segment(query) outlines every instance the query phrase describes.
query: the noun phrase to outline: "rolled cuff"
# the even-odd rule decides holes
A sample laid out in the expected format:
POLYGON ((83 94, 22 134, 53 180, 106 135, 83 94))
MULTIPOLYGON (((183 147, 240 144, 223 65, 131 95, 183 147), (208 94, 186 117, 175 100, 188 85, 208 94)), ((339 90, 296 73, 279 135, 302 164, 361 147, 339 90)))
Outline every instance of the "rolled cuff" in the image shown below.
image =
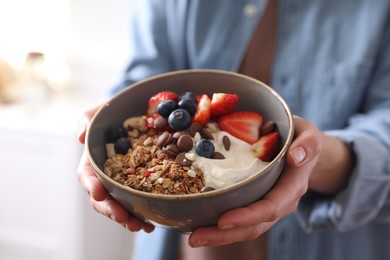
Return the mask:
POLYGON ((351 130, 339 131, 328 131, 327 134, 345 142, 352 150, 355 154, 356 158, 356 164, 346 188, 333 196, 325 196, 309 190, 301 200, 297 209, 296 215, 300 223, 307 232, 327 230, 347 231, 360 227, 370 222, 374 222, 380 219, 381 221, 386 220, 390 221, 390 211, 381 209, 385 206, 389 204, 390 178, 390 153, 389 149, 379 141, 367 134, 351 130))

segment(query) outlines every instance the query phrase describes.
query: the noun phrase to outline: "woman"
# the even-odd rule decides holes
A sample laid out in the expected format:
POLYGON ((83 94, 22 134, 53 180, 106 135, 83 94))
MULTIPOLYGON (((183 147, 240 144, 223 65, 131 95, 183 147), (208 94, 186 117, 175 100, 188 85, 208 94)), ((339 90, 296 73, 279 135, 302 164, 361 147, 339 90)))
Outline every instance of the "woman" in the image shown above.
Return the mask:
MULTIPOLYGON (((276 186, 260 201, 246 207, 225 213, 218 221, 218 226, 199 228, 188 237, 188 245, 182 242, 179 250, 176 234, 162 228, 153 232, 154 227, 131 216, 106 193, 83 156, 78 172, 79 181, 90 194, 92 205, 101 213, 124 225, 131 231, 143 230, 152 234, 141 233, 134 259, 173 259, 178 250, 182 259, 190 259, 191 255, 201 259, 228 259, 226 253, 233 259, 240 257, 247 259, 333 259, 387 259, 390 249, 385 243, 390 237, 390 2, 363 0, 273 1, 179 0, 174 1, 142 0, 133 2, 132 27, 132 55, 123 80, 117 90, 147 77, 168 71, 196 68, 208 68, 237 71, 265 81, 284 97, 296 117, 296 136, 287 156, 288 164, 276 186), (144 237, 148 238, 147 250, 142 243, 144 237)), ((84 140, 86 123, 95 110, 86 113, 80 132, 80 142, 84 140)))

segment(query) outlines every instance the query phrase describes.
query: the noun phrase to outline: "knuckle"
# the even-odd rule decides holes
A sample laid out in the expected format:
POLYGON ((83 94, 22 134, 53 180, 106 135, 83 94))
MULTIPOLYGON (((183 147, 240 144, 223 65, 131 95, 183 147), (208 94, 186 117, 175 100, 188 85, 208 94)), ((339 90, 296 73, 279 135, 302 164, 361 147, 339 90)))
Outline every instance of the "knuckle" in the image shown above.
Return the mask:
POLYGON ((297 194, 299 198, 301 197, 307 192, 308 188, 308 184, 307 183, 303 183, 305 184, 302 184, 300 188, 298 189, 297 194))
POLYGON ((249 235, 249 240, 254 240, 258 238, 263 232, 262 231, 261 225, 256 226, 258 227, 252 229, 252 233, 251 231, 249 235))

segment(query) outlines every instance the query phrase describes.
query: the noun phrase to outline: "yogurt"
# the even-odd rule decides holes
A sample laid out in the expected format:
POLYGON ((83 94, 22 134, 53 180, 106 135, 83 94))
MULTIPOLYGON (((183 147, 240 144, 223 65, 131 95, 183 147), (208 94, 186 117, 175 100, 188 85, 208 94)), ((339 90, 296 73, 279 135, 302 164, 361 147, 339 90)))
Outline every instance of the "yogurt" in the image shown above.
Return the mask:
POLYGON ((211 159, 199 156, 193 151, 192 151, 195 155, 195 159, 192 164, 195 167, 201 169, 204 175, 204 179, 205 185, 216 189, 220 189, 229 186, 245 179, 257 173, 269 164, 269 162, 263 162, 257 158, 251 149, 251 145, 223 131, 218 131, 212 134, 214 138, 213 142, 215 147, 215 151, 222 153, 225 157, 225 159, 211 159), (230 140, 230 149, 227 151, 224 147, 222 139, 226 135, 230 140))

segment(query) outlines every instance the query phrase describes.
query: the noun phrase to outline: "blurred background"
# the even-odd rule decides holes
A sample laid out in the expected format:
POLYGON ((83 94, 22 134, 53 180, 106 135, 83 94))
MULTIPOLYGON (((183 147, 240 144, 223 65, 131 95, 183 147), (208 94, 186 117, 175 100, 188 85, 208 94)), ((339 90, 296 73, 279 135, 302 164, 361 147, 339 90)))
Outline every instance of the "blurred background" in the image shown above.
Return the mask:
POLYGON ((118 80, 125 67, 128 55, 131 49, 128 43, 128 14, 131 7, 131 0, 94 1, 90 0, 1 0, 0 4, 0 196, 2 203, 0 210, 0 260, 86 260, 129 259, 132 248, 133 234, 97 213, 90 206, 89 199, 77 181, 76 170, 83 147, 76 140, 79 119, 84 110, 99 103, 105 99, 109 90, 118 80))

